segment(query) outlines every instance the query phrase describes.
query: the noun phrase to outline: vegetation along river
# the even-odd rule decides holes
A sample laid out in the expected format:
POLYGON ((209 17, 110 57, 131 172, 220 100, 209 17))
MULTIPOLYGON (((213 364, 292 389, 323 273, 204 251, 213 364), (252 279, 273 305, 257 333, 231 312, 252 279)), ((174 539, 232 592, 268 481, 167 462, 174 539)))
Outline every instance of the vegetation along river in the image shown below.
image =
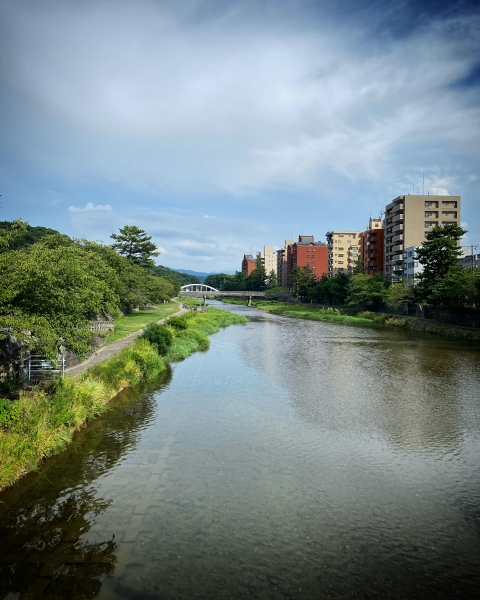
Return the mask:
POLYGON ((112 410, 83 429, 68 448, 0 496, 0 598, 207 599, 221 598, 298 599, 344 598, 445 598, 480 597, 480 346, 400 331, 299 320, 259 312, 254 308, 226 306, 253 318, 248 324, 230 327, 211 337, 211 349, 186 359, 156 383, 123 392, 112 404, 112 410))

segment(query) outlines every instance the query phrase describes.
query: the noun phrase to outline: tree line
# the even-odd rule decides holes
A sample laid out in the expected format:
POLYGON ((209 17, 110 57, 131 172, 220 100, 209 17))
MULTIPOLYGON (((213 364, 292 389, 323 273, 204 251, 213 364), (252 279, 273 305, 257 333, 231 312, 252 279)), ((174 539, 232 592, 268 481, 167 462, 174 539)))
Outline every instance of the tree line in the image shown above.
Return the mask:
MULTIPOLYGON (((455 224, 434 227, 428 234, 421 247, 417 248, 417 259, 424 269, 415 280, 406 280, 395 282, 381 274, 367 275, 363 273, 363 264, 359 261, 352 276, 341 272, 331 277, 324 275, 319 281, 309 266, 295 266, 292 271, 291 292, 296 297, 331 305, 356 305, 360 304, 372 307, 378 306, 384 302, 390 307, 395 309, 405 302, 429 303, 449 309, 476 306, 480 305, 480 270, 466 270, 458 263, 462 253, 459 244, 461 238, 467 231, 455 224)), ((224 290, 259 290, 284 291, 277 287, 276 277, 267 277, 263 264, 258 257, 255 270, 248 276, 243 272, 236 272, 234 276, 223 274, 211 275, 204 281, 209 285, 224 290)))
POLYGON ((155 275, 152 257, 158 255, 156 248, 144 231, 128 225, 112 236, 115 243, 111 246, 83 239, 73 240, 63 234, 47 232, 37 239, 29 239, 29 224, 18 220, 0 229, 0 328, 10 328, 11 333, 32 351, 51 357, 55 356, 61 344, 80 356, 90 351, 94 340, 89 328, 89 320, 95 317, 115 317, 130 312, 137 307, 170 299, 179 293, 180 283, 172 279, 155 275))

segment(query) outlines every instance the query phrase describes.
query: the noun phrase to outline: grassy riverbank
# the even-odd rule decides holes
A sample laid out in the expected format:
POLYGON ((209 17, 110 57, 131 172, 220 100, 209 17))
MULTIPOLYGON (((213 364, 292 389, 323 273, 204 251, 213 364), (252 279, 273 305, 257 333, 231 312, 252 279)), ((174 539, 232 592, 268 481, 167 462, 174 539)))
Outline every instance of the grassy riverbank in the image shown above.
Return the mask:
POLYGON ((179 307, 178 302, 168 302, 157 305, 155 310, 142 310, 134 311, 115 320, 113 332, 108 335, 104 344, 109 344, 125 337, 132 333, 144 328, 151 323, 154 323, 164 318, 169 316, 178 311, 179 307))
POLYGON ((26 393, 13 402, 0 399, 0 490, 11 485, 27 472, 37 469, 42 460, 59 452, 71 441, 73 434, 89 420, 108 410, 108 402, 123 389, 153 378, 166 369, 167 363, 184 359, 196 351, 209 348, 209 340, 207 336, 226 326, 246 322, 246 318, 211 307, 206 313, 189 312, 180 318, 185 321, 186 327, 183 331, 169 326, 174 338, 168 354, 162 358, 146 340, 140 339, 114 357, 94 367, 82 375, 67 377, 53 384, 46 390, 35 389, 26 393))
MULTIPOLYGON (((424 319, 399 315, 369 311, 360 311, 353 315, 342 314, 342 308, 335 308, 318 306, 306 304, 294 304, 262 299, 251 303, 253 307, 276 314, 316 321, 325 321, 341 323, 354 323, 368 325, 378 325, 399 328, 464 340, 480 342, 480 330, 424 319)), ((245 305, 245 301, 224 298, 221 302, 245 305)))

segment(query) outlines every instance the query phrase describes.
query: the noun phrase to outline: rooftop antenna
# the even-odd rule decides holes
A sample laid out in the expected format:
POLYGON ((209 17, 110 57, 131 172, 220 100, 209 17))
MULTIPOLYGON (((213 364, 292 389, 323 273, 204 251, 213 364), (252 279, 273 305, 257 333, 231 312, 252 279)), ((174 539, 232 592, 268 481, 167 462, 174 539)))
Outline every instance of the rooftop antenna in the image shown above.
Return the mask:
POLYGON ((424 173, 423 171, 423 176, 422 191, 422 195, 424 195, 424 173))

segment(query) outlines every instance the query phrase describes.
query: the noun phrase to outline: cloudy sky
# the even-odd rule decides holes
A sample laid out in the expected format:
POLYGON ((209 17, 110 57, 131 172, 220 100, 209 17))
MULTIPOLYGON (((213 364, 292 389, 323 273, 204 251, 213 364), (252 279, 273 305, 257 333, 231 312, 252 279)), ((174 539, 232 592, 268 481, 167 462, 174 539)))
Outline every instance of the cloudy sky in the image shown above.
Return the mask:
POLYGON ((472 2, 356 0, 69 0, 0 0, 0 161, 2 220, 21 218, 74 236, 109 242, 109 235, 125 224, 136 224, 152 235, 162 252, 158 262, 167 266, 204 271, 239 270, 243 253, 257 250, 265 244, 278 246, 304 232, 324 241, 325 231, 338 228, 362 229, 395 196, 422 190, 422 172, 425 176, 425 191, 463 196, 462 219, 469 231, 464 243, 480 243, 480 9, 472 2))

